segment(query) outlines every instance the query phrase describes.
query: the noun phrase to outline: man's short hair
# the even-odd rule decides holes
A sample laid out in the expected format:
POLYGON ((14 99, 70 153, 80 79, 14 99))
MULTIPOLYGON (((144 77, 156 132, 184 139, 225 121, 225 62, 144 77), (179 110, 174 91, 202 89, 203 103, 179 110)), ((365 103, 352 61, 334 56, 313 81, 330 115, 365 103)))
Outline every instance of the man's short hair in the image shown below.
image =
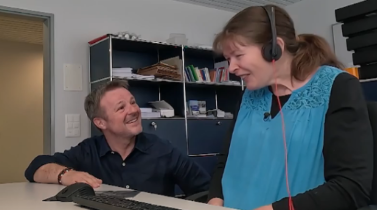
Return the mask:
POLYGON ((85 99, 84 107, 87 115, 92 122, 94 118, 99 117, 105 117, 105 113, 104 112, 101 108, 100 106, 100 102, 103 96, 109 91, 119 88, 123 88, 128 90, 129 86, 128 81, 124 79, 119 79, 115 80, 109 81, 92 90, 91 93, 88 94, 85 99))

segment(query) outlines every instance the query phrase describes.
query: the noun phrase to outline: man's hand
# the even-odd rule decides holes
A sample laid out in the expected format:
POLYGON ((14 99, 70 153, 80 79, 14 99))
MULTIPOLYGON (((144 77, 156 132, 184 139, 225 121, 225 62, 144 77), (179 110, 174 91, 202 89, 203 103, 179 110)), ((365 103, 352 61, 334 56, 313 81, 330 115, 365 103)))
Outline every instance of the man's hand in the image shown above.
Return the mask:
POLYGON ((86 183, 93 187, 94 188, 98 188, 102 184, 102 180, 98 179, 95 177, 85 172, 80 172, 72 170, 67 172, 61 177, 62 186, 63 185, 67 186, 76 183, 86 183))
POLYGON ((265 206, 260 207, 256 209, 253 210, 273 210, 272 205, 267 205, 265 206))
POLYGON ((218 198, 215 198, 211 199, 208 203, 209 205, 218 206, 223 206, 224 205, 224 201, 222 199, 218 198))

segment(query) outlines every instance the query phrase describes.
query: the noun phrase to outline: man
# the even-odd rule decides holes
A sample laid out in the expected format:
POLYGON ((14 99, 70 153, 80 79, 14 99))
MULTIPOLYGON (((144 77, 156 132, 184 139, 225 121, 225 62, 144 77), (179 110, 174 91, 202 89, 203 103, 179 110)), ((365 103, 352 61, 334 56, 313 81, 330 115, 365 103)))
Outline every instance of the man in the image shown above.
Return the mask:
POLYGON ((30 182, 49 183, 59 183, 63 185, 70 185, 77 182, 84 182, 95 188, 99 187, 102 183, 147 192, 170 196, 174 195, 175 183, 188 195, 208 190, 210 178, 206 172, 184 154, 168 142, 154 135, 142 132, 141 119, 141 112, 134 97, 128 90, 128 83, 124 80, 114 80, 103 85, 88 95, 85 100, 85 111, 95 126, 101 130, 103 135, 86 139, 74 147, 61 153, 57 153, 52 156, 42 155, 35 158, 25 172, 25 176, 30 182))

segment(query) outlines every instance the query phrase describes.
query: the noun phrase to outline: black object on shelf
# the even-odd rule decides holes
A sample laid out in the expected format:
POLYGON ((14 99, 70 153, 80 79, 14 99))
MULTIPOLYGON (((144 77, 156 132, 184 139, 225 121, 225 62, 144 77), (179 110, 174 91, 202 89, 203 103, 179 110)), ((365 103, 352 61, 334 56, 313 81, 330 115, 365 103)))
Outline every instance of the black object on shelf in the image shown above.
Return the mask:
MULTIPOLYGON (((373 63, 375 64, 370 64, 361 66, 359 69, 359 78, 362 80, 370 78, 377 78, 377 63, 373 63)), ((373 88, 375 93, 376 88, 373 88)), ((377 94, 376 95, 377 97, 377 94)))
POLYGON ((350 5, 337 9, 335 11, 336 22, 349 22, 353 20, 363 18, 371 14, 372 13, 377 12, 377 1, 373 0, 365 0, 360 2, 350 5))
POLYGON ((373 0, 367 0, 337 9, 335 12, 337 22, 342 23, 342 33, 345 38, 346 36, 347 51, 354 51, 352 55, 353 59, 353 64, 359 66, 359 79, 363 81, 370 81, 377 78, 377 31, 376 33, 377 25, 377 1, 373 0))

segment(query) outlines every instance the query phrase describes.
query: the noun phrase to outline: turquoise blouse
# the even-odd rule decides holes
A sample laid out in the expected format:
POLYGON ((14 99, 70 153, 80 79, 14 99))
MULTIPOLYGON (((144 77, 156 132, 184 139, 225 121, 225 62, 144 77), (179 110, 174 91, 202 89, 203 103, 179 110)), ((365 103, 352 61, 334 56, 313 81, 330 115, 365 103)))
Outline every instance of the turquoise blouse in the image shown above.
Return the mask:
MULTIPOLYGON (((224 200, 224 206, 244 210, 250 210, 272 203, 288 196, 286 184, 285 167, 285 152, 282 131, 282 121, 280 113, 270 120, 263 120, 263 114, 270 111, 273 94, 272 94, 267 87, 253 91, 245 90, 233 133, 227 161, 222 181, 224 200)), ((288 155, 288 166, 290 191, 292 196, 317 187, 325 182, 324 175, 324 161, 322 152, 324 139, 324 124, 333 82, 336 77, 342 70, 328 66, 322 66, 305 86, 293 91, 289 99, 282 108, 285 124, 288 155)))

